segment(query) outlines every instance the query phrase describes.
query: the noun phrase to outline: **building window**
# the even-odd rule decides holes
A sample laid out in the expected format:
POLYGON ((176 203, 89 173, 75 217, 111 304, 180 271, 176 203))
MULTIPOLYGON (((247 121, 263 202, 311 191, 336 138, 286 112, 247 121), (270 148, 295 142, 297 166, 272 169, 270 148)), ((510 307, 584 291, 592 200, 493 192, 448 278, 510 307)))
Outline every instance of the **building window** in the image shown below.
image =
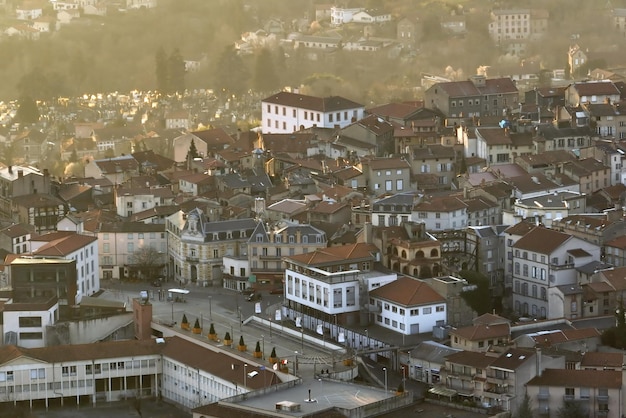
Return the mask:
POLYGON ((430 307, 426 307, 428 308, 423 308, 423 314, 425 315, 433 313, 432 312, 432 308, 430 307))

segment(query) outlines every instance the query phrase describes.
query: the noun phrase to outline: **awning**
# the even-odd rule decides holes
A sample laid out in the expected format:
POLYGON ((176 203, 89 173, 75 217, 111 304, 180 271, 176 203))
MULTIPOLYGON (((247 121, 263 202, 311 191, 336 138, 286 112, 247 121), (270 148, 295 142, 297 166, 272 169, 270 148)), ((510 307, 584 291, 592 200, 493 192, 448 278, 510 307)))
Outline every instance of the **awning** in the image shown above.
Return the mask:
POLYGON ((449 397, 455 396, 458 392, 456 390, 450 389, 443 387, 434 387, 429 389, 429 393, 436 395, 439 395, 449 397))

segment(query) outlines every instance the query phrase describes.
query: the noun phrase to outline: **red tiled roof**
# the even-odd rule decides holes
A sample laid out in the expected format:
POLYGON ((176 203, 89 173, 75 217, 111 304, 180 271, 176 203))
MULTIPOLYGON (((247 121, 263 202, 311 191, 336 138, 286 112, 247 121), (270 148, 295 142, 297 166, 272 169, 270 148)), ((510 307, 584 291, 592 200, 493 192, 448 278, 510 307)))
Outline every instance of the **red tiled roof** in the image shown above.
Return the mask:
POLYGON ((439 303, 443 303, 447 300, 438 293, 429 285, 425 282, 407 277, 403 276, 392 282, 371 291, 370 296, 390 301, 407 307, 439 303))
POLYGON ((571 238, 571 235, 563 233, 550 229, 538 225, 518 240, 512 247, 518 249, 526 250, 548 255, 553 253, 558 248, 571 238))
POLYGON ((527 385, 532 386, 580 387, 621 389, 622 384, 622 372, 610 370, 582 370, 560 369, 545 369, 540 376, 536 376, 529 381, 527 385))
POLYGON ((450 331, 450 335, 458 335, 458 336, 471 341, 479 341, 501 337, 510 337, 510 327, 508 323, 504 324, 487 325, 481 324, 455 329, 450 331))
POLYGON ((323 265, 330 265, 342 262, 347 262, 351 260, 368 259, 373 259, 373 254, 378 252, 377 247, 371 244, 357 243, 356 244, 337 247, 331 247, 317 250, 314 252, 287 257, 287 260, 291 260, 295 262, 302 263, 313 267, 323 265))

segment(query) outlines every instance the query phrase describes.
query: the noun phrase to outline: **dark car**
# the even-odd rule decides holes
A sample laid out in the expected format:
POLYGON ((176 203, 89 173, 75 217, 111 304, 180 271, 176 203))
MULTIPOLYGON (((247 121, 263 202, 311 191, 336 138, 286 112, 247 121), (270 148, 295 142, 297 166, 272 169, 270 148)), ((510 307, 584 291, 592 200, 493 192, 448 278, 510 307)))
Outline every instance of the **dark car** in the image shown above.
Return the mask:
POLYGON ((159 280, 155 280, 152 282, 152 286, 155 287, 161 287, 162 285, 161 281, 159 280))

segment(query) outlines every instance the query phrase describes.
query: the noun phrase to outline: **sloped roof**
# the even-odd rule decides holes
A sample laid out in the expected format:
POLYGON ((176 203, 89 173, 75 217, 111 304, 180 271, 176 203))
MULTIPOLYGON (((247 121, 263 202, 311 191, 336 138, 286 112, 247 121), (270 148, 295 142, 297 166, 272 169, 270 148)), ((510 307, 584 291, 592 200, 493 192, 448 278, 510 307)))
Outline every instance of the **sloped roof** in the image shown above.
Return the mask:
POLYGON ((288 260, 304 264, 312 267, 328 265, 332 265, 338 263, 345 263, 354 260, 370 260, 374 258, 372 254, 380 252, 375 245, 363 243, 356 243, 356 244, 319 249, 314 252, 287 257, 288 260))
POLYGON ((392 282, 371 291, 370 292, 371 297, 383 299, 403 306, 409 307, 439 303, 443 303, 447 300, 438 293, 429 285, 425 282, 415 279, 403 276, 392 282))
POLYGON ((545 369, 542 374, 531 379, 527 384, 528 386, 557 387, 575 387, 602 388, 621 389, 622 385, 622 372, 610 370, 595 370, 545 369))
POLYGON ((97 237, 78 234, 73 234, 71 235, 50 241, 32 253, 35 256, 40 256, 61 257, 66 256, 76 251, 97 240, 97 237))
POLYGON ((471 341, 480 341, 490 339, 496 339, 499 337, 510 337, 510 325, 506 323, 504 324, 497 324, 491 325, 479 324, 461 328, 449 330, 451 335, 457 335, 462 338, 471 341))
POLYGON ((282 91, 274 95, 268 97, 262 100, 263 103, 269 103, 323 112, 330 112, 340 110, 345 110, 364 107, 363 105, 339 96, 332 96, 324 98, 310 96, 282 91))
POLYGON ((571 235, 563 233, 550 229, 538 225, 518 240, 512 247, 518 249, 526 250, 548 255, 552 254, 553 252, 571 238, 571 235))

